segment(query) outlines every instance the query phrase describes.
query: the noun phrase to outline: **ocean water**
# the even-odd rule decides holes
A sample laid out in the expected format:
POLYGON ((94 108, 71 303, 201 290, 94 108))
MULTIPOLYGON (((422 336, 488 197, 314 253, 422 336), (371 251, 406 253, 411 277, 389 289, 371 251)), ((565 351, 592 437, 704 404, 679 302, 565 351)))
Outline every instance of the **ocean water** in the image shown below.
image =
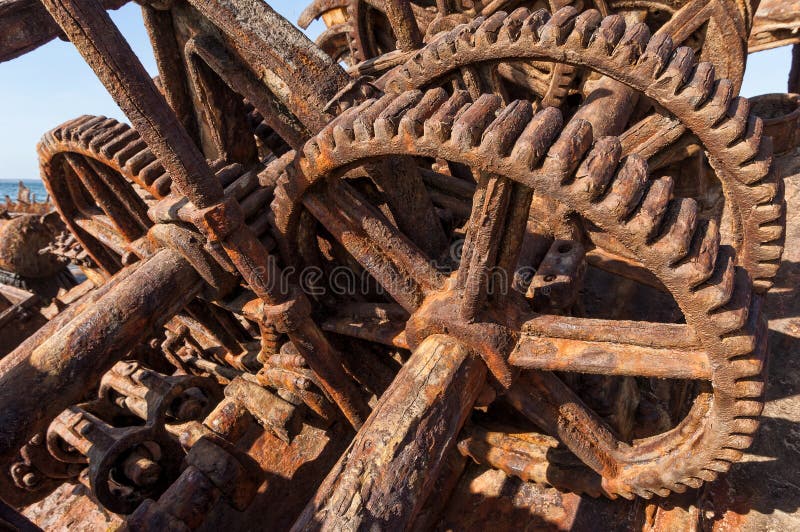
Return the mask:
MULTIPOLYGON (((7 195, 16 202, 18 190, 18 180, 14 181, 10 180, 0 180, 0 204, 5 204, 5 196, 7 195)), ((41 202, 47 197, 47 192, 41 180, 23 180, 23 183, 30 189, 32 194, 35 194, 36 201, 41 202)))

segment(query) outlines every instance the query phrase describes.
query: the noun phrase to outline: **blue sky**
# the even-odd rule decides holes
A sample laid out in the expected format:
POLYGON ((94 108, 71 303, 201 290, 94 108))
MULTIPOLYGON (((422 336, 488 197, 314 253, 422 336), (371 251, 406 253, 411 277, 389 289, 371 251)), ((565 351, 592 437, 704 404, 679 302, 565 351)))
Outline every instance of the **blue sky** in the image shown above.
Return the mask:
MULTIPOLYGON (((63 122, 82 114, 103 115, 123 120, 124 117, 97 79, 70 43, 56 40, 34 51, 10 62, 0 63, 0 180, 34 179, 39 176, 35 146, 42 134, 63 122)), ((750 58, 742 94, 748 96, 772 92, 785 92, 790 60, 790 48, 784 48, 755 54, 750 58)), ((157 74, 145 29, 141 21, 140 7, 131 3, 110 14, 152 75, 157 74)), ((274 0, 269 4, 294 24, 306 3, 302 0, 274 0)), ((308 31, 313 38, 323 29, 322 23, 318 21, 308 31)))

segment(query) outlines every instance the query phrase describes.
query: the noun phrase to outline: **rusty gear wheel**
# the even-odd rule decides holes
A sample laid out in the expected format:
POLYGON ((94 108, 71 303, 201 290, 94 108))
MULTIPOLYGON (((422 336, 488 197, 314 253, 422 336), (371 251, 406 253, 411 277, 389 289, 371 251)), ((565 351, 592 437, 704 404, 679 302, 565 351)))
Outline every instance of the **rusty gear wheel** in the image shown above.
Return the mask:
MULTIPOLYGON (((473 104, 463 91, 449 96, 440 88, 425 92, 414 91, 370 101, 344 113, 307 144, 297 163, 300 173, 282 180, 275 195, 298 199, 307 191, 371 158, 403 155, 447 160, 530 187, 570 206, 581 216, 618 239, 665 285, 682 310, 687 322, 667 337, 682 338, 680 347, 647 345, 655 336, 648 334, 633 342, 657 350, 666 358, 673 349, 681 351, 678 373, 662 372, 659 377, 685 378, 686 367, 706 368, 691 375, 711 383, 711 388, 700 393, 685 420, 667 432, 631 443, 621 442, 554 374, 537 372, 524 378, 537 384, 525 395, 512 391, 510 401, 526 412, 532 403, 554 402, 540 420, 589 466, 603 476, 603 488, 608 494, 652 496, 693 487, 727 469, 750 443, 762 402, 765 338, 760 297, 751 293, 752 283, 745 268, 736 266, 736 250, 719 244, 718 227, 714 220, 697 220, 697 204, 692 198, 671 198, 669 178, 650 179, 645 161, 634 153, 622 159, 619 139, 603 137, 593 144, 589 123, 578 119, 561 128, 560 113, 550 110, 532 116, 529 102, 517 101, 502 109, 497 96, 485 95, 473 104)), ((419 268, 419 257, 397 257, 398 243, 385 238, 373 244, 377 252, 356 257, 411 314, 413 328, 432 332, 437 299, 450 292, 430 271, 419 268), (415 290, 397 289, 392 293, 390 266, 412 277, 415 290)), ((592 373, 647 375, 651 371, 623 357, 592 373)), ((545 369, 523 341, 509 359, 513 365, 545 369)), ((473 338, 476 349, 486 356, 490 369, 503 359, 502 348, 490 347, 473 338)), ((522 322, 519 336, 542 341, 534 318, 522 322)), ((591 336, 592 320, 574 325, 591 336)), ((481 209, 479 195, 489 193, 483 180, 474 202, 481 209)), ((332 233, 338 232, 332 222, 322 220, 332 233)), ((448 322, 443 327, 452 331, 458 326, 448 322)), ((514 322, 498 324, 514 329, 514 322)), ((505 316, 519 314, 506 308, 505 316)))

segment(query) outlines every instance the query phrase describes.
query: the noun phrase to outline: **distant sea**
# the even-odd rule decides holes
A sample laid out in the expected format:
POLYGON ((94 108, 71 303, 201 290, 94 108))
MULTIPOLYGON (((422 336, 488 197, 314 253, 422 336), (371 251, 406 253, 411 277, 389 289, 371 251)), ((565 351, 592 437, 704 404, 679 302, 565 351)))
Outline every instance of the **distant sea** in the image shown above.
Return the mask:
MULTIPOLYGON (((6 195, 10 196, 12 200, 17 201, 18 184, 19 180, 0 180, 0 205, 4 204, 6 195)), ((47 195, 47 192, 41 180, 23 180, 23 183, 30 189, 32 194, 35 194, 35 198, 39 202, 43 201, 47 195)))

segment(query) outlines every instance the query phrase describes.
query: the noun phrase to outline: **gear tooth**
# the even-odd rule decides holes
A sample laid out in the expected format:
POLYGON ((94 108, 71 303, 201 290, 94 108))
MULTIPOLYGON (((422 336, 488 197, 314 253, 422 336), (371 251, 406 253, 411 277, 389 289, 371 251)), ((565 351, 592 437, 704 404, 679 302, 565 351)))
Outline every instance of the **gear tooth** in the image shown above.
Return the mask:
POLYGON ((758 225, 762 225, 770 223, 781 218, 784 213, 784 206, 780 203, 776 204, 757 205, 752 212, 752 218, 758 225))
POLYGON ((453 30, 455 37, 454 43, 457 51, 467 51, 475 47, 475 33, 485 20, 485 17, 479 16, 468 23, 458 26, 453 30))
POLYGON ((598 207, 604 214, 620 222, 631 214, 639 204, 646 191, 646 186, 648 178, 646 162, 640 157, 636 155, 631 155, 626 158, 606 193, 600 200, 598 207))
POLYGON ((82 144, 86 144, 88 140, 100 134, 118 122, 113 119, 105 118, 102 120, 97 122, 92 126, 80 132, 73 141, 82 144))
POLYGON ((716 220, 701 220, 699 229, 695 233, 688 256, 675 269, 675 273, 680 277, 685 280, 690 288, 694 288, 708 280, 713 273, 720 242, 719 226, 716 220))
POLYGON ((663 224, 664 218, 670 204, 674 182, 671 176, 663 176, 650 182, 649 187, 636 213, 627 224, 627 226, 631 232, 638 235, 644 241, 649 241, 663 224))
POLYGON ((742 328, 747 321, 750 308, 751 290, 751 282, 750 277, 746 270, 737 267, 735 277, 734 289, 731 297, 724 307, 714 311, 709 315, 709 319, 716 327, 720 335, 730 333, 742 328))
POLYGON ((245 173, 244 167, 238 163, 233 163, 225 166, 216 171, 215 172, 217 179, 226 191, 226 194, 233 194, 238 201, 242 199, 255 188, 255 183, 248 188, 243 187, 238 185, 232 189, 229 188, 233 183, 245 173))
POLYGON ((634 500, 637 494, 632 491, 628 491, 627 489, 625 490, 620 490, 615 494, 627 500, 634 500))
POLYGON ((653 489, 654 493, 658 495, 660 497, 664 498, 669 496, 672 490, 676 490, 674 489, 678 487, 673 485, 671 488, 659 488, 653 489))
POLYGON ((651 491, 647 489, 641 488, 634 488, 634 492, 640 497, 646 500, 648 500, 652 499, 655 494, 651 491))
POLYGON ((635 64, 644 52, 651 37, 650 31, 646 24, 642 23, 636 23, 626 28, 625 32, 619 43, 615 48, 611 58, 621 64, 626 64, 630 65, 635 64))
POLYGON ((696 302, 711 311, 721 307, 729 302, 734 289, 736 273, 735 262, 735 252, 728 246, 721 246, 714 272, 709 280, 699 286, 694 294, 696 302))
POLYGON ((736 381, 735 385, 735 395, 740 398, 759 398, 763 396, 764 390, 764 382, 760 380, 749 380, 744 379, 736 381))
MULTIPOLYGON (((766 355, 765 336, 761 329, 761 316, 759 308, 752 308, 748 314, 748 321, 742 328, 721 338, 724 351, 728 359, 762 358, 766 355)), ((759 377, 758 368, 755 373, 749 368, 743 373, 737 373, 733 367, 736 378, 745 383, 754 382, 749 379, 753 377, 759 377)), ((747 395, 733 394, 737 397, 747 397, 747 395)), ((758 297, 750 305, 758 304, 758 297)))
POLYGON ((691 198, 679 198, 671 203, 659 236, 657 236, 654 245, 672 265, 688 256, 697 226, 697 215, 698 209, 697 202, 691 198))
POLYGON ((704 469, 697 472, 697 476, 705 482, 712 482, 716 480, 718 476, 718 472, 708 469, 704 469))
POLYGON ((453 125, 451 135, 452 142, 462 150, 468 150, 478 145, 484 132, 490 123, 494 121, 502 104, 502 100, 499 96, 492 94, 483 94, 464 112, 458 117, 453 125))
POLYGON ((80 142, 80 138, 82 134, 95 128, 99 124, 106 120, 106 116, 91 116, 77 124, 74 124, 65 131, 63 140, 65 141, 80 142))
POLYGON ((755 156, 750 160, 744 163, 740 167, 735 169, 735 177, 741 182, 752 186, 762 180, 769 179, 772 172, 773 154, 772 144, 773 142, 771 137, 762 137, 755 156))
POLYGON ((484 21, 476 30, 474 36, 475 46, 486 46, 491 45, 497 42, 499 32, 507 15, 504 11, 499 11, 486 18, 484 21))
POLYGON ((756 417, 760 416, 763 410, 764 405, 762 401, 754 400, 741 400, 736 402, 737 413, 742 416, 752 417, 756 417))
POLYGON ((725 118, 713 128, 719 143, 729 146, 743 137, 750 119, 750 106, 748 98, 736 97, 731 102, 726 112, 725 118))
POLYGON ((155 156, 149 149, 145 149, 136 154, 129 159, 126 165, 126 170, 132 174, 138 176, 141 171, 156 160, 155 156))
POLYGON ((546 10, 540 9, 533 12, 526 18, 521 27, 521 38, 532 39, 534 42, 538 42, 540 38, 540 33, 545 25, 550 19, 552 15, 546 10))
POLYGON ((507 106, 499 112, 494 120, 486 129, 481 139, 481 150, 487 153, 495 154, 503 157, 507 156, 533 116, 533 109, 531 103, 526 100, 517 100, 507 106))
POLYGON ((129 159, 141 151, 148 149, 147 144, 140 138, 131 142, 121 149, 114 155, 113 159, 119 168, 123 168, 129 159))
POLYGON ((708 62, 703 62, 698 64, 684 88, 679 93, 679 97, 683 99, 693 109, 697 109, 710 98, 715 86, 716 76, 713 64, 708 62))
POLYGON ((307 142, 303 147, 303 154, 305 158, 309 160, 312 164, 316 163, 322 151, 316 137, 314 137, 307 142))
POLYGON ((590 200, 595 200, 604 193, 615 175, 622 156, 622 146, 618 137, 603 137, 596 142, 589 153, 581 163, 575 175, 576 179, 575 186, 580 190, 587 192, 590 200))
POLYGON ((434 51, 438 61, 443 61, 448 59, 454 55, 457 51, 454 35, 452 32, 441 34, 441 37, 436 39, 435 45, 431 46, 434 51))
POLYGON ((684 46, 676 49, 666 67, 659 77, 657 77, 651 89, 668 100, 672 99, 686 84, 689 80, 694 70, 695 64, 695 57, 692 49, 684 46))
POLYGON ((353 128, 356 141, 365 142, 371 140, 375 136, 374 127, 374 122, 378 117, 399 95, 392 93, 387 93, 368 106, 363 112, 356 117, 353 123, 353 128))
POLYGON ((151 189, 154 195, 158 198, 162 198, 169 195, 171 187, 171 178, 168 173, 164 173, 153 182, 151 189))
POLYGON ((706 465, 707 469, 711 471, 718 473, 716 474, 722 473, 726 473, 730 468, 732 463, 724 460, 713 460, 706 465))
MULTIPOLYGON (((756 204, 780 204, 782 200, 781 182, 774 181, 771 177, 749 188, 748 194, 756 204)), ((761 238, 761 242, 767 242, 771 240, 775 240, 782 237, 782 228, 780 233, 770 238, 766 237, 761 238)), ((781 223, 777 225, 783 226, 785 224, 781 223)))
POLYGON ((734 434, 728 437, 728 445, 731 449, 740 450, 745 450, 751 447, 752 443, 754 439, 752 435, 740 435, 734 434))
POLYGON ((546 154, 548 149, 555 140, 560 132, 563 125, 563 118, 560 110, 551 107, 536 113, 516 142, 511 152, 510 158, 528 171, 532 170, 546 154))
POLYGON ((100 147, 98 151, 105 159, 113 159, 114 155, 130 143, 140 139, 138 132, 132 128, 115 137, 100 147))
POLYGON ((525 19, 530 16, 530 10, 525 7, 519 7, 506 17, 504 19, 503 24, 498 33, 498 42, 509 44, 516 42, 519 38, 521 33, 521 29, 525 19))
POLYGON ((354 122, 363 112, 366 109, 376 101, 373 99, 368 99, 360 104, 350 108, 336 118, 332 131, 333 140, 337 148, 348 145, 354 141, 356 136, 354 122))
POLYGON ((430 118, 425 121, 423 126, 424 136, 438 142, 444 142, 449 139, 456 113, 471 101, 468 92, 461 90, 456 90, 450 98, 433 113, 430 118))
POLYGON ((717 80, 712 94, 709 100, 697 110, 696 117, 701 121, 701 126, 707 128, 712 128, 723 120, 732 101, 734 94, 734 88, 732 82, 726 79, 717 80))
MULTIPOLYGON (((762 358, 758 357, 749 357, 749 355, 745 355, 745 357, 736 359, 731 361, 732 372, 741 377, 758 377, 763 373, 764 367, 764 362, 762 358)), ((741 416, 746 416, 746 412, 742 412, 741 416)))
POLYGON ((380 140, 388 141, 397 135, 400 122, 406 113, 420 102, 423 96, 422 92, 418 90, 414 90, 403 93, 395 99, 378 115, 374 123, 375 137, 380 140))
POLYGON ((705 481, 701 478, 697 478, 691 477, 693 478, 688 478, 682 481, 682 484, 684 484, 688 487, 694 489, 696 489, 702 486, 704 482, 705 481))
POLYGON ((424 63, 425 59, 424 54, 424 48, 419 50, 414 54, 405 62, 404 67, 407 71, 410 78, 417 78, 424 75, 424 63))
POLYGON ((585 49, 590 43, 591 38, 594 33, 599 27, 602 20, 602 15, 595 9, 590 9, 582 12, 577 16, 572 33, 567 39, 567 46, 572 48, 585 49))
POLYGON ((539 33, 540 41, 540 46, 550 46, 555 47, 563 45, 566 41, 569 35, 573 30, 578 12, 573 6, 565 6, 554 13, 541 29, 539 33))
POLYGON ((681 483, 676 483, 672 485, 668 491, 668 494, 670 490, 671 491, 676 493, 681 494, 685 493, 689 488, 689 486, 683 482, 679 482, 681 483))
POLYGON ((625 32, 626 26, 623 16, 618 15, 611 15, 604 18, 590 40, 589 48, 610 57, 625 32))
POLYGON ((749 434, 754 434, 757 430, 760 424, 759 419, 750 419, 742 417, 734 419, 733 424, 733 433, 748 435, 749 434))
MULTIPOLYGON (((421 54, 421 62, 425 64, 437 63, 448 57, 448 50, 445 48, 445 58, 440 57, 438 44, 443 39, 439 38, 434 43, 430 43, 419 51, 418 54, 421 54)), ((454 49, 449 52, 450 57, 455 50, 454 49)))
POLYGON ((52 130, 53 135, 56 139, 60 141, 67 140, 66 136, 73 128, 78 127, 85 122, 95 118, 93 115, 83 115, 71 120, 52 130))
POLYGON ((439 87, 434 89, 428 90, 416 106, 405 113, 400 122, 399 130, 404 134, 414 138, 420 138, 424 133, 424 122, 430 117, 448 100, 448 96, 445 90, 439 87))
POLYGON ((764 293, 773 287, 773 280, 777 273, 780 267, 780 262, 770 263, 762 263, 757 264, 755 273, 756 279, 754 282, 754 288, 757 293, 764 293))
POLYGON ((758 260, 762 262, 780 261, 783 253, 783 245, 769 245, 761 244, 757 249, 756 255, 758 260))
POLYGON ((639 58, 635 71, 645 74, 646 73, 649 78, 654 79, 660 76, 666 67, 674 51, 674 45, 670 35, 665 33, 656 33, 647 44, 644 52, 639 58))
POLYGON ((547 173, 560 174, 562 183, 572 178, 574 172, 580 164, 583 157, 591 148, 593 139, 591 123, 583 119, 573 118, 564 128, 558 138, 549 149, 546 157, 542 163, 542 170, 547 173))
POLYGON ((152 162, 143 168, 139 173, 140 178, 148 187, 152 185, 157 178, 165 173, 164 169, 160 162, 156 159, 156 160, 152 162))
POLYGON ((726 156, 730 156, 730 163, 738 165, 743 165, 748 161, 753 160, 762 148, 763 124, 762 119, 752 114, 748 120, 746 132, 742 138, 726 150, 726 156))
POLYGON ((106 131, 101 134, 95 136, 88 141, 87 145, 89 150, 96 152, 99 151, 100 147, 112 139, 130 130, 130 126, 127 124, 117 122, 106 131))

